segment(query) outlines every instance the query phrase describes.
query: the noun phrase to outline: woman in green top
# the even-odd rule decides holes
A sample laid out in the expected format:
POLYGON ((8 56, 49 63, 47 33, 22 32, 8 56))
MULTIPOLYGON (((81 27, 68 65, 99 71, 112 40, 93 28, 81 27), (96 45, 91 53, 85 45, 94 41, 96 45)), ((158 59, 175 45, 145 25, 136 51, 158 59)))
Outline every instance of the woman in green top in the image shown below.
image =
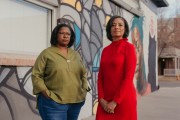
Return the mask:
POLYGON ((77 120, 81 108, 84 104, 86 94, 89 89, 87 81, 87 72, 84 66, 81 58, 79 54, 75 51, 70 48, 73 44, 75 40, 75 34, 71 27, 65 24, 58 24, 54 29, 51 36, 51 47, 48 48, 42 51, 38 57, 33 68, 32 73, 33 93, 38 96, 37 102, 38 108, 40 115, 43 120, 77 120))

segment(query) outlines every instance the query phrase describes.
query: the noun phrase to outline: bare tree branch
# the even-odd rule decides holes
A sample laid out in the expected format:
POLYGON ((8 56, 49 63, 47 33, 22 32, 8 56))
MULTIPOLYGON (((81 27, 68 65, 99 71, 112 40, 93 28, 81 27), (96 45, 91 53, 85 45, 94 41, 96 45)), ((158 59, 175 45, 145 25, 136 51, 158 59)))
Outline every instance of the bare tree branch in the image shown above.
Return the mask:
POLYGON ((170 45, 174 46, 177 41, 176 39, 175 41, 175 34, 179 33, 179 29, 180 28, 176 27, 175 22, 175 18, 179 16, 180 12, 179 13, 180 9, 180 8, 178 0, 176 0, 176 4, 173 6, 165 8, 159 8, 158 13, 158 58, 159 58, 164 48, 170 45), (173 7, 175 9, 175 13, 171 14, 169 13, 173 7), (167 17, 167 12, 170 15, 168 16, 167 17))

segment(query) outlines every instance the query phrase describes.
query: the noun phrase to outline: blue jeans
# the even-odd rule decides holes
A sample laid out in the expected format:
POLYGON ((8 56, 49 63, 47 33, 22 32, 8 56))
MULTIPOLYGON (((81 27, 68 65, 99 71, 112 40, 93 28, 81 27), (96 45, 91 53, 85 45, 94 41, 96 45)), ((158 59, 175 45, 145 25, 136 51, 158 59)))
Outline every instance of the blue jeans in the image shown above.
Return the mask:
POLYGON ((47 98, 41 94, 38 97, 38 108, 40 115, 43 120, 77 120, 82 106, 83 106, 85 102, 78 103, 66 104, 61 104, 56 102, 51 99, 47 98))

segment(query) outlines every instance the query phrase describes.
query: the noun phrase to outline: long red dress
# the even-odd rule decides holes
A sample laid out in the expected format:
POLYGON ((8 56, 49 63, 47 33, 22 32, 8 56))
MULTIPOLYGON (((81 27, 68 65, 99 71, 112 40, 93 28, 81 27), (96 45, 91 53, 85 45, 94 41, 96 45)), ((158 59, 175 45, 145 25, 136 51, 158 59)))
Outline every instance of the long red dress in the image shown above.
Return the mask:
POLYGON ((133 79, 135 71, 136 63, 136 55, 134 46, 131 43, 127 42, 127 38, 123 38, 123 39, 116 41, 114 41, 108 46, 103 50, 101 58, 99 74, 98 75, 98 97, 99 101, 102 98, 109 102, 113 100, 117 103, 117 105, 115 109, 114 114, 107 113, 102 107, 99 103, 96 116, 96 120, 137 120, 137 108, 136 91, 133 83, 133 79))

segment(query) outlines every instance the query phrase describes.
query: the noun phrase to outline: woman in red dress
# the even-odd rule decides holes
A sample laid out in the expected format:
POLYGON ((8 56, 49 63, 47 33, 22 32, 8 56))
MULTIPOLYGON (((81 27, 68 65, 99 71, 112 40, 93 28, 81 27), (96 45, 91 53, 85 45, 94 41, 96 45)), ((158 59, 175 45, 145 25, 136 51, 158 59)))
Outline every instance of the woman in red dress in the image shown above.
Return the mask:
POLYGON ((104 48, 102 53, 99 72, 98 77, 98 98, 99 102, 96 116, 96 120, 137 120, 137 108, 136 91, 133 83, 133 79, 135 71, 136 63, 136 57, 135 48, 133 44, 129 43, 127 38, 129 34, 129 29, 127 21, 123 18, 119 16, 113 16, 109 21, 107 24, 106 30, 107 34, 107 38, 113 42, 108 46, 104 48))

